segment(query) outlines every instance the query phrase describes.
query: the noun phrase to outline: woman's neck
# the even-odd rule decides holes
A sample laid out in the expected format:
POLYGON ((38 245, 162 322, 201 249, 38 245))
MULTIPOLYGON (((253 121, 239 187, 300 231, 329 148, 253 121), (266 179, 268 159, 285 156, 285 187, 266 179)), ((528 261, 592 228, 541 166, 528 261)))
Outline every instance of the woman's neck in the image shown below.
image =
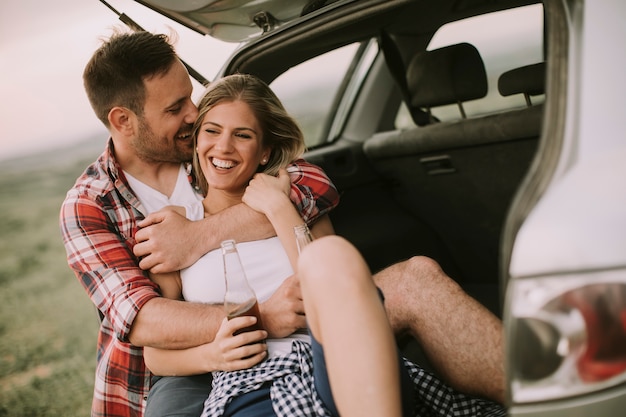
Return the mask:
POLYGON ((221 211, 228 208, 241 203, 244 190, 239 193, 232 193, 218 189, 212 189, 210 187, 203 201, 203 204, 205 215, 211 215, 216 214, 221 211))

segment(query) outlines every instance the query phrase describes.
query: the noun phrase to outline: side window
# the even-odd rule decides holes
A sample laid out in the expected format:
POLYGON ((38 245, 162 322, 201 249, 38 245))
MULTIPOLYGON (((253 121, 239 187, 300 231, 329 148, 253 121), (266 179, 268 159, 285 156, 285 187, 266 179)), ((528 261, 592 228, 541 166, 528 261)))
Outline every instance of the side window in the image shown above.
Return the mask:
POLYGON ((278 77, 271 83, 271 87, 282 102, 289 113, 296 119, 304 133, 306 145, 310 148, 325 142, 325 128, 334 116, 334 102, 337 95, 343 87, 343 82, 359 49, 359 43, 348 45, 326 53, 293 67, 278 77))
MULTIPOLYGON (((503 97, 498 92, 498 78, 502 73, 515 68, 543 61, 543 7, 539 5, 532 5, 469 18, 444 25, 435 33, 427 49, 431 50, 466 41, 476 47, 484 61, 488 82, 488 93, 485 98, 466 102, 463 105, 468 117, 524 106, 525 102, 522 95, 503 97)), ((460 118, 458 107, 454 105, 432 108, 432 114, 441 120, 452 120, 460 118)), ((414 126, 404 103, 396 118, 396 128, 408 128, 414 126)), ((537 103, 543 98, 533 98, 533 103, 537 103)))

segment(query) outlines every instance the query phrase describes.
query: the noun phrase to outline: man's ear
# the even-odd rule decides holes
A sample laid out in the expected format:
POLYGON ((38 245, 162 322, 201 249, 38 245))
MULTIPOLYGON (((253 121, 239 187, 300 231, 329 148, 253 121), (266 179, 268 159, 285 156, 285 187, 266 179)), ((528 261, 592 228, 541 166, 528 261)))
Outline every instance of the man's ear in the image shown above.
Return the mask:
POLYGON ((124 107, 115 106, 111 109, 108 115, 108 120, 110 125, 113 130, 117 131, 123 135, 129 136, 134 134, 135 130, 135 123, 137 119, 135 113, 128 109, 124 107))

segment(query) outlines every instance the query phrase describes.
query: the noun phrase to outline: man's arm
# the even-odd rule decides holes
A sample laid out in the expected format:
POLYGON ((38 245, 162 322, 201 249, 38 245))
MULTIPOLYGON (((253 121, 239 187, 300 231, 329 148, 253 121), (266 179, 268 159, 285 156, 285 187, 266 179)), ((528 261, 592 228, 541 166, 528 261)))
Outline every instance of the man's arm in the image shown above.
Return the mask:
POLYGON ((60 224, 69 264, 97 308, 104 313, 105 319, 120 339, 140 346, 149 345, 174 349, 194 346, 211 341, 216 333, 224 313, 221 307, 170 300, 161 298, 156 286, 139 267, 131 249, 132 239, 124 237, 121 228, 129 233, 134 227, 127 211, 116 216, 123 220, 113 222, 105 210, 88 197, 71 194, 62 205, 60 224))
POLYGON ((213 305, 175 300, 160 297, 156 297, 145 303, 136 314, 128 339, 134 346, 149 346, 162 349, 185 349, 213 341, 221 322, 225 316, 223 305, 213 305))
MULTIPOLYGON (((266 217, 243 204, 239 204, 213 216, 208 217, 200 221, 192 222, 173 212, 155 212, 138 224, 142 229, 137 232, 135 237, 138 243, 134 247, 134 254, 142 258, 140 266, 154 273, 170 272, 189 266, 206 253, 218 247, 221 241, 232 238, 238 241, 247 241, 275 236, 275 232, 266 217)), ((336 206, 339 201, 339 193, 322 169, 303 160, 299 160, 286 167, 292 181, 290 197, 305 221, 310 224, 336 206)))
POLYGON ((169 210, 161 210, 151 214, 138 224, 142 229, 138 230, 135 236, 137 243, 134 248, 134 253, 142 258, 139 264, 141 268, 156 273, 172 272, 189 266, 211 250, 218 248, 223 240, 233 238, 239 242, 268 238, 275 235, 273 228, 265 216, 253 210, 244 204, 239 204, 198 221, 191 221, 179 214, 169 210))
POLYGON ((318 219, 329 212, 337 206, 339 202, 339 192, 326 174, 321 168, 302 159, 298 159, 286 168, 291 180, 291 189, 290 198, 300 213, 303 219, 307 224, 311 225, 318 219))

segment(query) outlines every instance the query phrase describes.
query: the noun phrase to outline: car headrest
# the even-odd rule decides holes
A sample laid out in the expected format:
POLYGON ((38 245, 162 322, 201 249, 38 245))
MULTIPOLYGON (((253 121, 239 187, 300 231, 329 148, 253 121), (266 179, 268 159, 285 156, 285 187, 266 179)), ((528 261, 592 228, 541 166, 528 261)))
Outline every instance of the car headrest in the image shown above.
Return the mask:
POLYGON ((538 95, 545 93, 545 78, 546 62, 541 62, 534 64, 525 66, 507 71, 500 76, 498 80, 498 90, 502 96, 509 96, 515 94, 527 94, 531 96, 538 95))
POLYGON ((408 66, 406 76, 411 106, 431 108, 437 106, 459 103, 485 97, 488 90, 487 80, 484 63, 478 51, 473 45, 466 43, 461 43, 434 50, 421 52, 413 57, 408 66))

